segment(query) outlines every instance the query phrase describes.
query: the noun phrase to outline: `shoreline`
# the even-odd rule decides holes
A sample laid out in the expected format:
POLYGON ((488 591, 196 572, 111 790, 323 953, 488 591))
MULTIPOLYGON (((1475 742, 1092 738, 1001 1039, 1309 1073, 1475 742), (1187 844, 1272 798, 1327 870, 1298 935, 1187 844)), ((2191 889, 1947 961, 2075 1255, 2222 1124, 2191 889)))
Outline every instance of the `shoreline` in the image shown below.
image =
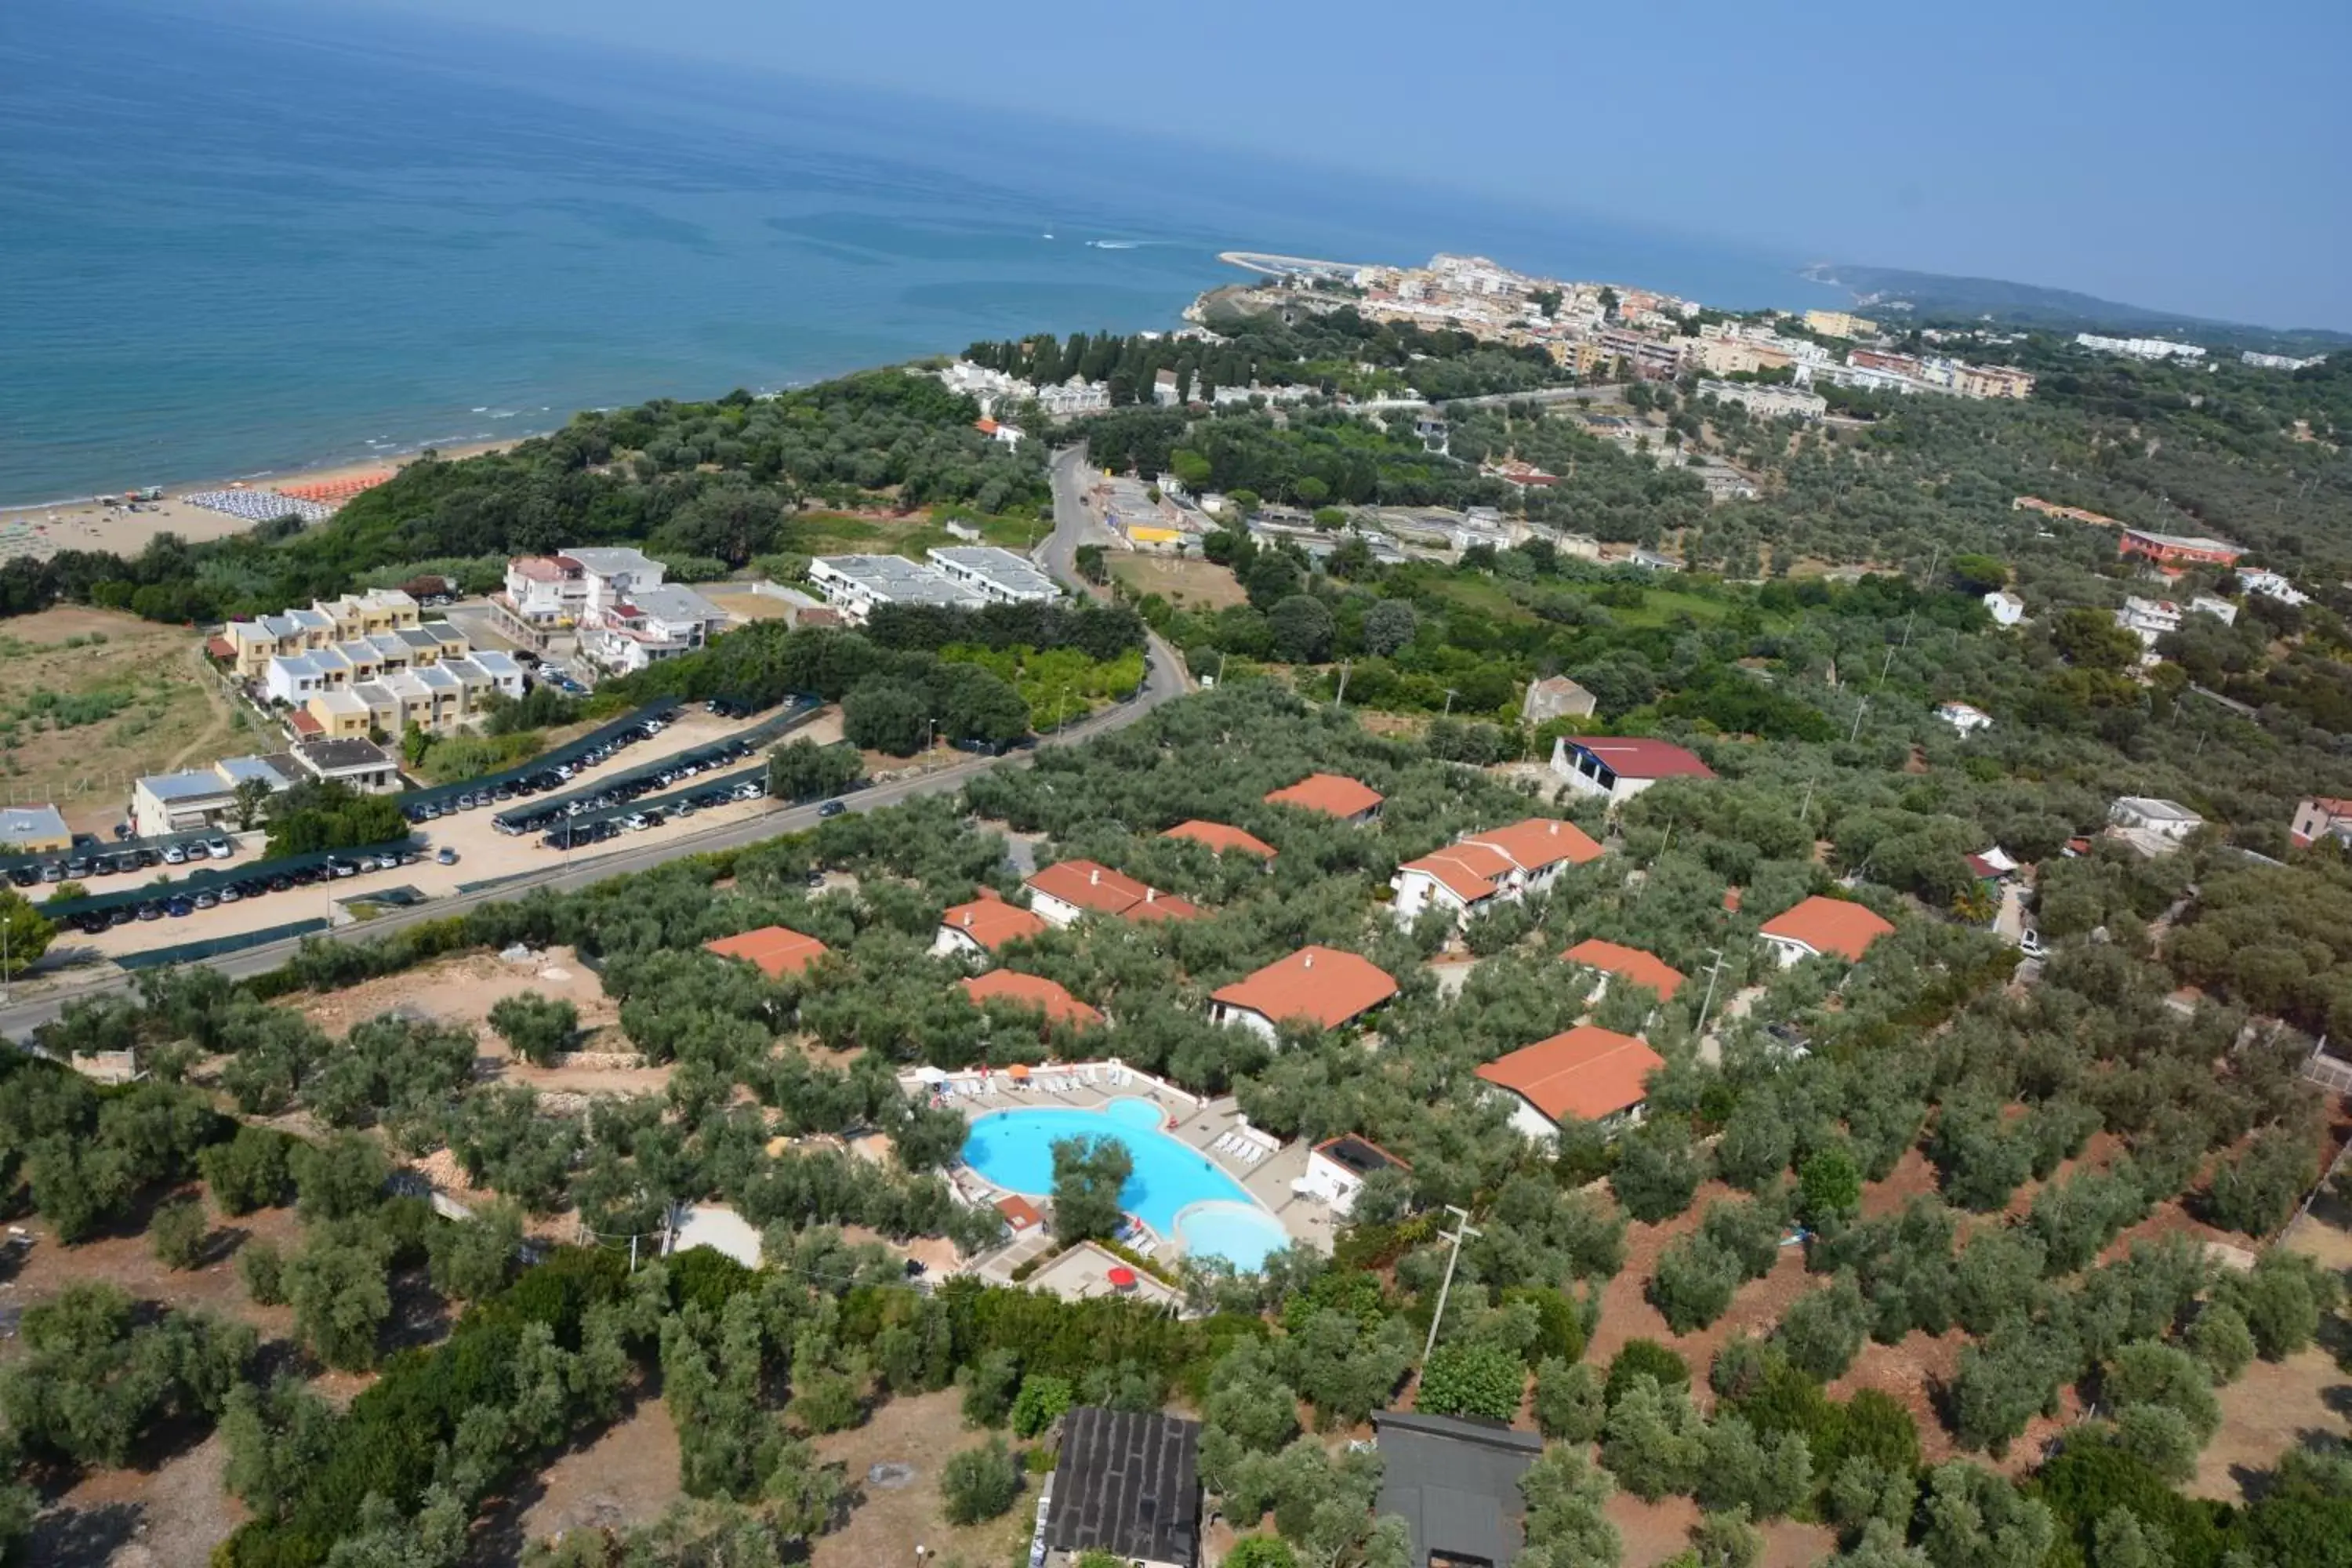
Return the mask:
POLYGON ((0 562, 23 557, 45 559, 66 551, 106 551, 126 558, 136 557, 156 535, 169 532, 190 543, 210 542, 249 531, 253 521, 190 503, 186 496, 232 489, 265 490, 288 483, 330 483, 401 468, 419 459, 427 448, 452 461, 507 449, 545 432, 532 431, 496 439, 449 444, 431 443, 364 459, 335 461, 263 470, 235 479, 194 480, 162 485, 162 500, 106 506, 91 496, 42 502, 0 504, 0 562))

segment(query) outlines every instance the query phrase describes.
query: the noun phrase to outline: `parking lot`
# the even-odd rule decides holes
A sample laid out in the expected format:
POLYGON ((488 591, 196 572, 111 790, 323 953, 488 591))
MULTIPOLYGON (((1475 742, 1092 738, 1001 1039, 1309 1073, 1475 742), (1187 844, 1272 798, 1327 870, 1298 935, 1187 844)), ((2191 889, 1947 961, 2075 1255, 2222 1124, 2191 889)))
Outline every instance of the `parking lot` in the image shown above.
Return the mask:
MULTIPOLYGON (((121 924, 97 934, 62 930, 50 950, 49 965, 100 960, 152 948, 208 940, 313 920, 336 920, 370 894, 408 888, 425 899, 449 896, 466 886, 542 868, 568 855, 577 861, 743 819, 766 808, 764 799, 729 803, 637 831, 620 829, 611 839, 562 851, 543 847, 541 835, 507 835, 494 828, 495 805, 443 816, 413 828, 417 858, 412 863, 324 879, 173 918, 121 924), (454 853, 454 864, 443 865, 436 857, 445 848, 454 853)), ((622 748, 598 766, 582 772, 558 793, 566 795, 753 727, 772 713, 743 720, 722 720, 697 709, 683 712, 654 741, 622 748)), ((839 716, 831 710, 821 712, 793 733, 824 744, 840 738, 839 716)), ((169 869, 233 869, 258 862, 259 836, 247 836, 252 849, 241 848, 235 859, 169 869)), ((132 879, 120 877, 92 885, 92 892, 131 889, 132 879)), ((751 766, 749 757, 728 771, 751 766)))

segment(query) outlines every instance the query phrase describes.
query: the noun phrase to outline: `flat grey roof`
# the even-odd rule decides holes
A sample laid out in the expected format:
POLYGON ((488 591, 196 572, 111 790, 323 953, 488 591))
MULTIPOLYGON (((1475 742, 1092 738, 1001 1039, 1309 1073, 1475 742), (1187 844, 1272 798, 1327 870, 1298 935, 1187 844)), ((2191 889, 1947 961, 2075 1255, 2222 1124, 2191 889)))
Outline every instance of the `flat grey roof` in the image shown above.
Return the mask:
POLYGON ((1375 1443, 1384 1462, 1379 1511, 1404 1519, 1412 1540, 1411 1563, 1427 1563, 1433 1553, 1502 1565, 1517 1558, 1524 1542, 1524 1503, 1517 1482, 1542 1452, 1540 1437, 1495 1424, 1406 1412, 1375 1413, 1375 1443))
POLYGON ((215 772, 182 771, 177 773, 142 777, 137 782, 160 802, 196 799, 230 794, 231 786, 215 772))
POLYGON ((380 767, 391 765, 390 756, 383 748, 363 738, 343 737, 316 740, 299 743, 294 750, 300 759, 320 772, 362 767, 380 767))
POLYGON ((727 614, 698 593, 688 587, 672 584, 631 590, 628 602, 643 613, 668 621, 698 620, 706 622, 727 619, 727 614))
POLYGON ((408 647, 421 650, 437 650, 440 643, 439 638, 418 626, 399 628, 394 635, 408 647))
POLYGON ((2197 813, 2170 800, 2158 797, 2124 796, 2115 803, 2117 807, 2127 808, 2144 816, 2177 820, 2202 820, 2197 813))
POLYGON ((1002 548, 986 546, 937 547, 927 552, 932 561, 985 580, 1015 595, 1049 597, 1058 595, 1058 585, 1024 556, 1002 548))
POLYGON ((886 603, 971 607, 984 603, 979 595, 931 567, 890 555, 862 554, 815 558, 833 572, 853 582, 875 598, 886 603))
POLYGON ((258 780, 274 790, 286 787, 293 782, 296 776, 278 767, 270 758, 248 755, 224 759, 216 764, 218 772, 231 781, 231 786, 250 780, 258 780))
POLYGON ((53 805, 36 807, 0 807, 0 840, 47 839, 69 836, 61 814, 53 805))
POLYGON ((1139 1413, 1084 1405, 1067 1413, 1043 1539, 1046 1550, 1076 1552, 1091 1550, 1189 1568, 1197 1563, 1201 1487, 1196 1471, 1200 1424, 1157 1413, 1139 1413))
POLYGON ((571 560, 584 569, 601 575, 625 571, 660 571, 659 564, 634 548, 619 547, 594 547, 559 551, 559 558, 571 560))

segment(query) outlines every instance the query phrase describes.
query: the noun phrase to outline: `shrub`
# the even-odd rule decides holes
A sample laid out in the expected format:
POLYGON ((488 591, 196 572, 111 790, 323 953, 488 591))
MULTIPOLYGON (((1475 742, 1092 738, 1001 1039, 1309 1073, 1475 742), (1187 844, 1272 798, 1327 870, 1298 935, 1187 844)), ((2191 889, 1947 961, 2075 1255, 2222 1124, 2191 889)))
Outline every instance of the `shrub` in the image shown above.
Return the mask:
POLYGON ((944 1514, 949 1523, 963 1527, 997 1518, 1008 1511, 1021 1492, 1021 1469, 1000 1436, 992 1436, 984 1445, 961 1451, 949 1458, 941 1472, 940 1488, 944 1514))
POLYGON ((1538 1427, 1549 1439, 1579 1444, 1590 1442, 1600 1435, 1605 1410, 1601 1376, 1591 1364, 1547 1359, 1537 1369, 1532 1410, 1538 1427))
POLYGON ((2314 1139, 2306 1132, 2291 1127, 2270 1130, 2257 1136, 2238 1160, 2216 1170, 2200 1205, 2202 1215, 2215 1225, 2257 1237, 2269 1234, 2284 1222, 2318 1173, 2314 1139))
POLYGON ((1798 1507, 1811 1493, 1812 1475, 1809 1445, 1801 1434, 1790 1431, 1759 1433, 1740 1415, 1725 1412, 1706 1431, 1695 1489, 1701 1507, 1713 1510, 1741 1509, 1753 1518, 1776 1518, 1798 1507))
POLYGON ((1831 1145, 1807 1156, 1799 1172, 1799 1215, 1810 1226, 1817 1227, 1844 1219, 1858 1211, 1862 1194, 1862 1173, 1852 1153, 1842 1145, 1831 1145))
POLYGON ((1514 1353, 1490 1342, 1466 1340, 1439 1346, 1425 1362, 1416 1398, 1416 1409, 1444 1415, 1477 1416, 1506 1422, 1517 1415, 1527 1381, 1525 1363, 1514 1353))
POLYGON ((1011 1410, 1011 1425, 1017 1436, 1032 1439, 1045 1432, 1065 1415, 1072 1405, 1075 1392, 1069 1380, 1048 1374, 1033 1374, 1024 1380, 1011 1410))
POLYGON ((1006 1420, 1022 1381, 1019 1357, 1008 1349, 989 1350, 978 1362, 965 1365, 958 1374, 962 1386, 961 1415, 965 1424, 974 1427, 1001 1426, 1006 1420))
POLYGON ((1738 1261, 1702 1233, 1678 1238, 1663 1250, 1646 1293, 1674 1331, 1683 1335, 1709 1325, 1727 1310, 1742 1277, 1738 1261))
POLYGON ((2233 1308, 2244 1320, 2259 1354, 2267 1361, 2280 1361, 2310 1344, 2325 1313, 2334 1308, 2339 1292, 2336 1279, 2304 1255, 2275 1247, 2265 1252, 2250 1272, 2225 1273, 2214 1288, 2215 1300, 2233 1308))
POLYGON ((282 1256, 274 1245, 265 1241, 256 1240, 245 1244, 238 1255, 239 1273, 251 1299, 258 1305, 276 1306, 285 1302, 282 1256))
POLYGON ((155 1211, 150 1226, 150 1240, 155 1257, 171 1269, 183 1270, 194 1268, 200 1261, 210 1229, 202 1200, 193 1197, 179 1197, 162 1204, 155 1211))
POLYGON ((516 1053, 535 1065, 547 1065, 570 1046, 579 1031, 578 1009, 568 1000, 552 999, 535 993, 524 993, 501 999, 489 1009, 488 1022, 516 1053))
POLYGON ((2215 1382, 2227 1384, 2242 1374, 2256 1354, 2255 1342, 2244 1317, 2233 1307, 2223 1301, 2208 1302, 2188 1331, 2188 1343, 2215 1382))
POLYGON ((1634 1376, 1614 1402, 1605 1421, 1601 1459, 1625 1489, 1649 1502, 1671 1493, 1688 1493, 1696 1483, 1706 1447, 1706 1429, 1682 1386, 1664 1387, 1644 1373, 1634 1376))
POLYGON ((1662 1116, 1653 1119, 1619 1140, 1617 1163, 1609 1177, 1612 1192, 1630 1215, 1638 1222, 1657 1223, 1686 1210, 1704 1174, 1701 1155, 1692 1143, 1687 1127, 1676 1118, 1662 1116))
POLYGON ((371 1247, 320 1238, 285 1265, 285 1292, 295 1311, 297 1331, 321 1363, 341 1370, 367 1370, 375 1364, 377 1333, 392 1310, 383 1257, 371 1247))
POLYGON ((224 1215, 236 1216, 258 1208, 277 1205, 284 1200, 289 1182, 289 1155, 297 1140, 270 1129, 240 1125, 232 1140, 205 1148, 198 1156, 198 1168, 213 1200, 224 1215))
POLYGON ((1869 1326, 1869 1312, 1853 1274, 1841 1272, 1828 1288, 1809 1293, 1790 1305, 1774 1333, 1773 1341, 1796 1368, 1826 1384, 1844 1374, 1859 1352, 1869 1326))
POLYGON ((1604 1387, 1604 1403, 1612 1409, 1636 1377, 1647 1375, 1664 1386, 1687 1388, 1691 1375, 1686 1363, 1672 1350, 1650 1340, 1638 1338, 1629 1341, 1612 1361, 1604 1387))
POLYGON ((299 1210, 307 1221, 333 1220, 353 1217, 372 1210, 382 1202, 390 1168, 383 1152, 370 1138, 355 1132, 341 1133, 320 1144, 301 1143, 293 1150, 289 1164, 299 1193, 299 1210))

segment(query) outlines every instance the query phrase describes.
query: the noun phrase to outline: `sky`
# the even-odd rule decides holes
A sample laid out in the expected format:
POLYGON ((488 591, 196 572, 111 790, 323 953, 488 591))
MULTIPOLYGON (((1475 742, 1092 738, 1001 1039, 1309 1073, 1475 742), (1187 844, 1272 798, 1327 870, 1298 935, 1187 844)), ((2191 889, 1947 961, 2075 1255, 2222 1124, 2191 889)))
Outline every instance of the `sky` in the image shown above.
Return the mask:
POLYGON ((1570 217, 1580 213, 1832 260, 2065 287, 2141 306, 2273 325, 2352 328, 2352 101, 2342 69, 2352 58, 2352 6, 2344 0, 2269 0, 2251 13, 2184 0, 1973 0, 1967 5, 1774 0, 1492 0, 1459 6, 1412 0, 1205 0, 1129 6, 1095 0, 309 0, 317 10, 391 11, 874 87, 1167 136, 1255 155, 1452 184, 1570 217))

